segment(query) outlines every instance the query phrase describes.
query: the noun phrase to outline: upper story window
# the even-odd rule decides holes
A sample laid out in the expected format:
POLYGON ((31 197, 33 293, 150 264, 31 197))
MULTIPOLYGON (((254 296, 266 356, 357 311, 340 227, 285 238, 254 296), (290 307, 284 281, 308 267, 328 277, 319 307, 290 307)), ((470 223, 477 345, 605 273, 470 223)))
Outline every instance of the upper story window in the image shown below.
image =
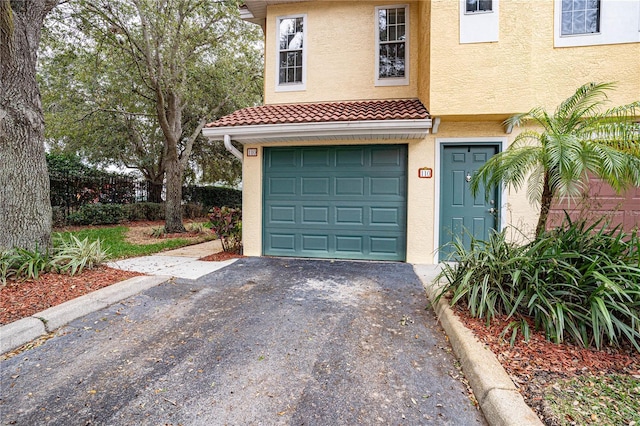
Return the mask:
POLYGON ((493 12, 493 7, 492 0, 465 0, 465 12, 468 13, 489 12, 493 12))
POLYGON ((562 0, 561 25, 561 35, 590 34, 600 32, 600 0, 562 0))
POLYGON ((408 6, 403 5, 401 6, 384 6, 376 8, 377 27, 376 50, 376 85, 408 85, 409 48, 408 44, 409 22, 408 6))
POLYGON ((276 91, 297 90, 304 90, 306 81, 306 67, 305 32, 304 32, 306 16, 304 15, 277 17, 277 50, 278 58, 277 62, 276 87, 276 91))

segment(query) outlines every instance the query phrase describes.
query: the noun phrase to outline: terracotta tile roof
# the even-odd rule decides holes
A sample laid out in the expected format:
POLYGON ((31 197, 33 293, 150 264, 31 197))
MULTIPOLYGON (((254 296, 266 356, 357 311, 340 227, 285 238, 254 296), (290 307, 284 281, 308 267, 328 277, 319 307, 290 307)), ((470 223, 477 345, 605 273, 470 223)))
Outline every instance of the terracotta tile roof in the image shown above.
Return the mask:
POLYGON ((216 121, 206 125, 206 127, 222 127, 303 123, 382 120, 412 120, 429 118, 429 113, 421 102, 415 98, 406 100, 383 100, 321 103, 301 104, 279 104, 245 108, 223 117, 216 121))

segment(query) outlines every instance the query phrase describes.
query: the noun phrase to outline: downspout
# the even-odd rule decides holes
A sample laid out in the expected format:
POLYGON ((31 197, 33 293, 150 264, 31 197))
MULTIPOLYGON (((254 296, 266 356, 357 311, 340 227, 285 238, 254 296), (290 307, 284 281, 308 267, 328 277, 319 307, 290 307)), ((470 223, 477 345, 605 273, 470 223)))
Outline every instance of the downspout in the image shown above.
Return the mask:
POLYGON ((239 159, 242 164, 243 160, 243 154, 231 144, 231 136, 225 134, 223 138, 225 148, 232 154, 237 158, 239 159))

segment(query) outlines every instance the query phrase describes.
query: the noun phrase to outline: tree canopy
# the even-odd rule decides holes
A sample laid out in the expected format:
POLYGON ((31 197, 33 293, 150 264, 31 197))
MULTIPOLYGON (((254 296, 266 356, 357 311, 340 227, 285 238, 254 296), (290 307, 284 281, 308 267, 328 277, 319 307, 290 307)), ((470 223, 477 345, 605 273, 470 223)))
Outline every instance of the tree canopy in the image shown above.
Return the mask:
POLYGON ((539 107, 522 114, 515 115, 507 120, 506 124, 517 126, 528 124, 533 125, 516 136, 512 144, 504 151, 494 156, 481 167, 471 182, 472 192, 477 193, 481 185, 495 186, 504 184, 518 190, 526 184, 528 197, 532 203, 540 205, 540 213, 535 235, 545 231, 549 211, 552 201, 557 198, 573 198, 582 195, 589 182, 589 174, 595 175, 619 192, 631 186, 640 186, 640 125, 637 120, 640 109, 640 101, 625 105, 603 110, 607 100, 607 92, 615 86, 610 83, 588 83, 577 89, 575 93, 561 103, 553 114, 539 107))
POLYGON ((40 73, 47 121, 47 137, 56 147, 80 153, 92 163, 113 164, 139 169, 147 180, 160 187, 166 175, 167 193, 168 225, 180 228, 176 215, 179 210, 179 194, 185 170, 196 169, 208 180, 236 183, 240 174, 240 164, 218 148, 210 146, 200 135, 203 124, 239 108, 260 103, 262 87, 262 52, 261 37, 258 28, 239 20, 236 1, 179 0, 170 2, 145 0, 89 1, 82 0, 58 9, 49 21, 45 38, 46 50, 40 73))

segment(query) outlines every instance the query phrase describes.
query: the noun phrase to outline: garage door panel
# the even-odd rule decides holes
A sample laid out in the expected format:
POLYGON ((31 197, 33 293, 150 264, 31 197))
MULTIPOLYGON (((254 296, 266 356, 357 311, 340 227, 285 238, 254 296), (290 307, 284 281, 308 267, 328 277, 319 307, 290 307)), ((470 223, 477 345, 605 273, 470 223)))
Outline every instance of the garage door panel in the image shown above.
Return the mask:
POLYGON ((370 178, 370 194, 373 196, 390 196, 402 196, 401 189, 402 184, 399 178, 380 177, 382 178, 370 178))
POLYGON ((399 242, 397 237, 371 237, 371 253, 375 253, 382 254, 391 255, 397 252, 399 242))
POLYGON ((291 196, 296 195, 297 191, 296 187, 297 179, 293 177, 272 177, 268 179, 267 190, 267 194, 271 196, 278 195, 291 196))
POLYGON ((320 207, 304 206, 302 208, 302 224, 321 224, 328 225, 330 224, 329 217, 329 207, 324 206, 320 207))
POLYGON ((318 167, 325 168, 330 166, 330 158, 331 154, 330 149, 326 148, 316 148, 314 149, 309 149, 302 152, 301 157, 301 166, 308 168, 318 167))
POLYGON ((344 224, 348 225, 361 224, 363 223, 364 213, 364 209, 361 207, 335 207, 336 215, 336 224, 344 224))
POLYGON ((330 178, 323 178, 315 177, 313 178, 301 178, 301 196, 313 195, 314 196, 319 195, 330 196, 330 178))
POLYGON ((274 233, 269 235, 269 243, 272 248, 283 253, 288 252, 294 255, 296 246, 295 241, 295 234, 284 234, 274 233))
POLYGON ((295 167, 297 162, 297 153, 295 149, 281 149, 276 152, 272 152, 269 158, 269 167, 295 167))
POLYGON ((373 148, 371 158, 371 166, 376 168, 389 166, 396 167, 402 166, 404 158, 402 150, 397 147, 390 147, 388 148, 373 148))
POLYGON ((406 247, 406 145, 401 145, 387 146, 329 147, 320 149, 316 147, 280 148, 265 148, 264 229, 264 254, 269 255, 334 258, 393 260, 404 260, 406 247), (277 162, 271 158, 281 150, 286 151, 284 155, 276 155, 277 162), (292 158, 296 166, 289 166, 292 158))
POLYGON ((289 225, 296 223, 295 212, 296 210, 294 206, 271 206, 268 212, 267 221, 270 223, 281 223, 289 225))
POLYGON ((329 237, 326 235, 306 235, 302 234, 302 251, 319 251, 325 253, 329 253, 329 237))
POLYGON ((365 149, 360 147, 344 147, 335 149, 336 157, 336 168, 340 168, 345 167, 349 168, 356 167, 363 167, 365 164, 365 149))
POLYGON ((362 177, 338 177, 334 179, 335 183, 335 194, 339 196, 350 195, 360 196, 364 196, 365 192, 365 179, 362 177))

